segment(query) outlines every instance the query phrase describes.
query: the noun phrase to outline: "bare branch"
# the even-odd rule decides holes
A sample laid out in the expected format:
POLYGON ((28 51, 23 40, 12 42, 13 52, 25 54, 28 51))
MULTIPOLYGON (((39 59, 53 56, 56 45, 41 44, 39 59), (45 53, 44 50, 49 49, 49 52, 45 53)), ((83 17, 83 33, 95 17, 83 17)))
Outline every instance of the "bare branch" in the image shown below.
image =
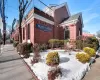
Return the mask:
POLYGON ((24 7, 24 0, 22 0, 23 5, 24 7))
POLYGON ((22 2, 19 0, 19 4, 22 2))
POLYGON ((25 12, 31 3, 33 1, 31 0, 28 5, 25 9, 25 12))

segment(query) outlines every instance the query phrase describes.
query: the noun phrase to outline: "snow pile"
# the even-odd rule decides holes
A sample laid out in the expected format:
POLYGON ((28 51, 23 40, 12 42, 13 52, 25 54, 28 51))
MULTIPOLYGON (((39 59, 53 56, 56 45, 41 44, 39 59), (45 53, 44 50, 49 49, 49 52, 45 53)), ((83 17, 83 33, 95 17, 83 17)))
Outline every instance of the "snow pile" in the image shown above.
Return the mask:
MULTIPOLYGON (((75 56, 76 53, 75 52, 71 52, 72 55, 69 55, 68 52, 64 52, 64 50, 60 51, 58 51, 60 58, 60 62, 59 67, 60 67, 62 72, 62 76, 57 78, 56 80, 81 80, 81 79, 89 69, 89 63, 86 63, 84 64, 78 61, 75 56)), ((48 51, 46 52, 42 52, 40 53, 41 57, 41 62, 37 63, 36 63, 32 66, 31 64, 32 56, 30 58, 26 59, 24 59, 25 61, 31 68, 35 74, 39 79, 40 80, 48 80, 48 75, 47 77, 48 73, 48 72, 50 68, 51 67, 47 65, 46 62, 46 57, 48 53, 48 51)), ((50 49, 49 52, 51 51, 50 49)), ((32 53, 30 54, 32 55, 32 53)))

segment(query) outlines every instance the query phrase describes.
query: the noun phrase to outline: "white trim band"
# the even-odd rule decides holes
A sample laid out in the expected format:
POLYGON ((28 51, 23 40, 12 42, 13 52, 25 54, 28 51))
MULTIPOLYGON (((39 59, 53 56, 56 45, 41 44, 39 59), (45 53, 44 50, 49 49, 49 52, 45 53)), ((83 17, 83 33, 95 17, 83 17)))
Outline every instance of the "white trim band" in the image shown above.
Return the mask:
POLYGON ((53 25, 54 25, 54 22, 48 19, 41 16, 37 14, 33 13, 25 22, 25 23, 22 24, 22 27, 24 27, 26 23, 27 25, 31 20, 35 18, 45 22, 50 24, 53 25))
POLYGON ((75 23, 79 20, 78 19, 72 20, 71 21, 65 22, 59 25, 63 26, 66 26, 70 24, 71 24, 75 23))
POLYGON ((35 18, 48 23, 54 25, 54 22, 48 19, 41 16, 34 13, 33 16, 34 14, 34 18, 35 18))

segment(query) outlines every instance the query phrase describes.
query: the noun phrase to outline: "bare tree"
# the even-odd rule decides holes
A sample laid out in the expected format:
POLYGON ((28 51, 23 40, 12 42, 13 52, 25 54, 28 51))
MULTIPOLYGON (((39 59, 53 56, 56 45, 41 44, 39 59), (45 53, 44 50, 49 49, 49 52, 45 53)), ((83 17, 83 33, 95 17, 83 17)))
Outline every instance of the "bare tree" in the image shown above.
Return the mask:
POLYGON ((22 27, 21 29, 22 19, 23 19, 26 8, 27 4, 28 4, 28 0, 24 1, 26 0, 19 0, 19 41, 21 44, 22 40, 22 27))

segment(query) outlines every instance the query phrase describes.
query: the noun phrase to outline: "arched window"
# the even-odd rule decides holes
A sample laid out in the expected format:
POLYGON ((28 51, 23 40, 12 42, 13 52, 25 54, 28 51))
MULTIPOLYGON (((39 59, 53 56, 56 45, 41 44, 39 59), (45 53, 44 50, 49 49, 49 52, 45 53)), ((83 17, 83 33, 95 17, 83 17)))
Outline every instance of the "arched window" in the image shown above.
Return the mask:
POLYGON ((69 39, 70 37, 70 32, 68 26, 67 26, 64 31, 64 39, 69 39))

